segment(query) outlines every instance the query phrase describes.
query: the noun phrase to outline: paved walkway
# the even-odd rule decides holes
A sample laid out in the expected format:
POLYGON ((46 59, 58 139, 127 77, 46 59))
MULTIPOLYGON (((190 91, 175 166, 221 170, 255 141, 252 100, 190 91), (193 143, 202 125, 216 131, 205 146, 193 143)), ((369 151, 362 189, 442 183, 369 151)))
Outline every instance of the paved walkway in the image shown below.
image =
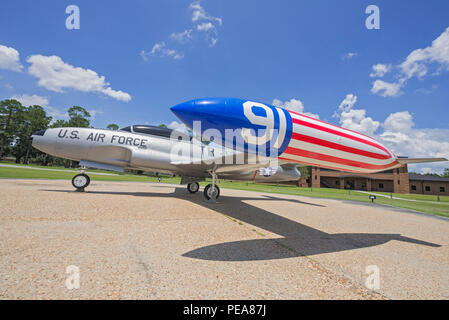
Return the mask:
POLYGON ((0 299, 449 299, 449 221, 383 207, 350 203, 344 201, 238 190, 223 189, 217 204, 206 204, 201 193, 189 194, 185 187, 154 183, 138 183, 93 181, 85 193, 74 192, 69 181, 3 179, 0 183, 0 299), (79 269, 80 289, 67 290, 66 281, 74 271, 73 265, 79 269), (368 290, 366 284, 380 286, 374 291, 368 290))

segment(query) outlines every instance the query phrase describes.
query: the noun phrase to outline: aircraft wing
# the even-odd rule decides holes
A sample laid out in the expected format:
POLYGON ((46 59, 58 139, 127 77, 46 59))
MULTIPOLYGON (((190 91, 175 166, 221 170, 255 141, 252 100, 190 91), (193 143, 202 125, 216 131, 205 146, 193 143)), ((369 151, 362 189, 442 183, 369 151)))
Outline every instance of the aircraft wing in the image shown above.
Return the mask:
POLYGON ((257 156, 244 153, 239 154, 243 158, 237 159, 237 154, 225 155, 208 159, 203 162, 180 161, 171 162, 171 164, 176 165, 179 169, 179 171, 187 172, 191 172, 193 174, 204 174, 208 176, 208 171, 214 168, 218 174, 223 173, 231 173, 246 172, 252 170, 259 169, 260 167, 264 167, 264 164, 257 156))
POLYGON ((293 168, 308 167, 309 165, 299 163, 295 162, 291 162, 284 160, 279 160, 279 165, 283 167, 284 168, 291 169, 293 168))
POLYGON ((398 158, 397 161, 401 164, 411 164, 422 163, 433 162, 448 161, 448 159, 444 158, 398 158))
POLYGON ((228 154, 220 157, 208 158, 213 163, 209 164, 202 162, 171 162, 177 166, 177 174, 189 177, 206 178, 210 176, 209 171, 214 170, 218 175, 220 179, 234 180, 261 181, 269 182, 290 181, 296 181, 300 179, 301 174, 296 168, 302 166, 301 164, 289 162, 284 160, 271 159, 246 153, 239 153, 237 154, 228 154))

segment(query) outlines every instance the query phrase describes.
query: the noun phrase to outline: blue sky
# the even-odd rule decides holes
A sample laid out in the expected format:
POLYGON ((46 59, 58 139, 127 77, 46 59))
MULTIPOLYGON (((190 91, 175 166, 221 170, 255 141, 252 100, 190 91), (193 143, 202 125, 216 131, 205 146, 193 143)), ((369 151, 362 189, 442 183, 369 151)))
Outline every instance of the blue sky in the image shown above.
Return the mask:
MULTIPOLYGON (((318 116, 323 120, 367 133, 381 140, 399 154, 411 156, 449 156, 449 113, 449 44, 445 33, 449 25, 449 4, 448 0, 421 1, 352 0, 328 1, 242 1, 226 0, 181 1, 169 0, 147 1, 17 1, 3 0, 0 5, 0 99, 15 97, 26 101, 39 101, 56 117, 64 117, 64 111, 73 105, 81 105, 96 115, 92 125, 101 128, 113 122, 123 126, 135 123, 169 124, 177 120, 168 107, 189 99, 214 96, 246 98, 278 105, 318 116), (380 30, 369 30, 365 27, 366 7, 372 3, 380 8, 380 30), (80 8, 80 30, 66 29, 66 7, 73 4, 80 8)), ((448 163, 440 165, 416 167, 424 172, 449 167, 448 163)))

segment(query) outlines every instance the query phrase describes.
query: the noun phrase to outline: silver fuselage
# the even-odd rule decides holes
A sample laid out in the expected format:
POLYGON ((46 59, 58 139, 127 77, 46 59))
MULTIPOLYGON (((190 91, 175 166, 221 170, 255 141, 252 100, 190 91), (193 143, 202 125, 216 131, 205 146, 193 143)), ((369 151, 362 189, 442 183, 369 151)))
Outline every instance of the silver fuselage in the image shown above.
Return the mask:
POLYGON ((265 181, 296 181, 300 179, 300 174, 296 168, 287 169, 280 166, 276 167, 273 174, 267 175, 259 174, 254 168, 254 164, 250 166, 245 163, 236 164, 228 159, 235 159, 244 154, 216 145, 206 145, 194 139, 189 139, 184 137, 170 138, 124 131, 120 130, 116 131, 86 128, 69 128, 46 129, 42 135, 33 135, 33 147, 51 155, 81 162, 81 164, 90 167, 120 171, 124 169, 134 169, 166 173, 187 177, 202 179, 209 176, 210 170, 219 168, 219 177, 224 179, 250 181, 248 180, 265 181))

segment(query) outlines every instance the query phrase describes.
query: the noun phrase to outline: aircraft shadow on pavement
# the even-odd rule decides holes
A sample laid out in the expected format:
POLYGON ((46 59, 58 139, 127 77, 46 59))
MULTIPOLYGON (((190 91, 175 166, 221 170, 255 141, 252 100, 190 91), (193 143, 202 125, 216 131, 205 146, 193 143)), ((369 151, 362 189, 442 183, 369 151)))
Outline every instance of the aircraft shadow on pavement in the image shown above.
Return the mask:
MULTIPOLYGON (((148 197, 167 197, 187 200, 248 224, 279 235, 279 238, 253 239, 216 244, 198 248, 183 254, 186 257, 205 260, 224 261, 245 261, 279 259, 328 253, 371 247, 383 244, 393 240, 433 247, 441 247, 441 245, 407 237, 397 234, 350 233, 330 234, 262 209, 244 202, 249 200, 264 201, 284 201, 299 203, 298 210, 301 210, 301 206, 311 206, 326 207, 322 205, 293 199, 278 198, 273 196, 253 197, 235 197, 221 196, 217 204, 211 204, 204 201, 201 193, 190 195, 185 188, 175 188, 174 193, 133 192, 87 191, 92 194, 130 195, 148 197)), ((74 192, 63 190, 41 190, 56 192, 74 192)))

